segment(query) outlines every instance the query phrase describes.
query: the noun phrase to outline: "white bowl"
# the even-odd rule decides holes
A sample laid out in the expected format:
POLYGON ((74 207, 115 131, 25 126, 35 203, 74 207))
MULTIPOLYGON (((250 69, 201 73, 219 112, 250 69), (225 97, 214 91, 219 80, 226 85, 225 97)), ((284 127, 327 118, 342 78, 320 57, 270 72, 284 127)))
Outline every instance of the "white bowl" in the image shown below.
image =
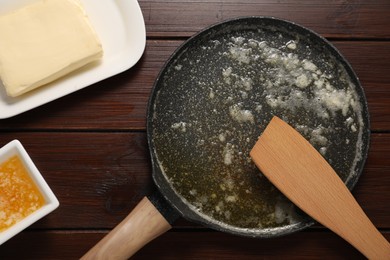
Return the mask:
POLYGON ((50 188, 38 170, 22 145, 18 140, 14 140, 0 149, 0 164, 1 164, 10 158, 16 155, 20 158, 31 178, 35 183, 45 200, 45 204, 40 208, 13 225, 4 231, 0 232, 0 245, 26 228, 43 217, 51 212, 59 206, 59 202, 50 188))

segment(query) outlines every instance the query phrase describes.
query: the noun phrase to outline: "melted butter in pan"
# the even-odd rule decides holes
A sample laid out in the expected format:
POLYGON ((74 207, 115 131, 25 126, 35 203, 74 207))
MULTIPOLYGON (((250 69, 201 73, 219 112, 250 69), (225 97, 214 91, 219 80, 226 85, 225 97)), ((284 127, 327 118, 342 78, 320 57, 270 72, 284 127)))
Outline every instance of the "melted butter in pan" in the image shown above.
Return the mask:
POLYGON ((309 48, 307 43, 280 33, 274 33, 271 38, 268 31, 249 31, 218 36, 187 49, 163 76, 163 86, 156 97, 153 135, 156 152, 160 165, 175 191, 201 214, 230 225, 243 228, 263 228, 284 226, 301 221, 302 217, 290 202, 272 186, 253 164, 248 153, 273 115, 277 115, 292 125, 313 144, 346 182, 356 174, 358 161, 362 159, 362 132, 364 128, 360 99, 347 72, 331 54, 321 49, 309 48))

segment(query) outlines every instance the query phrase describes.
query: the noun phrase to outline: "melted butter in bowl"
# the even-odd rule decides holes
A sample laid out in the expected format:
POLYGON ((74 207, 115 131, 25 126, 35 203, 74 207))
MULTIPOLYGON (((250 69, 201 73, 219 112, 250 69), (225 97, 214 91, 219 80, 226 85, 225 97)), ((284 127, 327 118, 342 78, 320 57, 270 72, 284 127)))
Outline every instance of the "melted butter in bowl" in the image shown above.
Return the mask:
POLYGON ((43 206, 46 202, 43 196, 34 182, 29 175, 20 158, 15 155, 0 165, 0 210, 0 231, 3 231, 20 221, 43 206))
POLYGON ((18 233, 58 207, 59 203, 55 196, 30 158, 19 141, 15 140, 0 149, 0 245, 18 233))

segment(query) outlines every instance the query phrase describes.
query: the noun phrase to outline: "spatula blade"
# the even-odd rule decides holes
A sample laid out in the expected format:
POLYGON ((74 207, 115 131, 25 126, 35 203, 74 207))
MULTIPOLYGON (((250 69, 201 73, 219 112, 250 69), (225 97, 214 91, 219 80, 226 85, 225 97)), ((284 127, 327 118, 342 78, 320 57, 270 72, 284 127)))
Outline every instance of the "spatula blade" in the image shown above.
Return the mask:
POLYGON ((374 226, 363 211, 338 175, 321 155, 308 141, 289 125, 277 117, 274 117, 258 140, 250 153, 253 160, 257 166, 270 181, 295 204, 310 216, 342 237, 354 246, 369 258, 378 259, 390 259, 390 245, 374 226))

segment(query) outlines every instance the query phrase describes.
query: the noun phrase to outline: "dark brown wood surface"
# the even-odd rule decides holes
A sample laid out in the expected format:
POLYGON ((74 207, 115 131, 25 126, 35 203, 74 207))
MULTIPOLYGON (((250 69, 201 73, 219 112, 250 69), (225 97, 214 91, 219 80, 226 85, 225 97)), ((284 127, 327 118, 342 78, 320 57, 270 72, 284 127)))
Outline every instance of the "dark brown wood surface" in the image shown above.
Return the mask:
MULTIPOLYGON (((77 259, 99 240, 127 215, 143 196, 150 193, 153 187, 146 135, 146 107, 153 83, 164 63, 178 46, 196 32, 214 23, 235 17, 255 15, 260 16, 272 16, 290 20, 314 30, 332 42, 349 61, 360 79, 367 97, 370 113, 372 134, 369 155, 364 171, 353 193, 367 214, 386 237, 390 240, 390 32, 390 0, 354 1, 293 0, 289 1, 269 0, 264 1, 248 0, 207 1, 203 0, 139 0, 147 28, 147 46, 143 56, 136 66, 127 71, 58 100, 9 119, 0 120, 0 147, 13 139, 19 139, 23 144, 60 201, 61 207, 0 247, 0 259, 77 259)), ((204 259, 313 258, 360 259, 362 255, 344 241, 326 229, 319 225, 289 236, 264 240, 244 238, 213 231, 180 218, 172 230, 152 242, 137 253, 133 259, 204 259)))

